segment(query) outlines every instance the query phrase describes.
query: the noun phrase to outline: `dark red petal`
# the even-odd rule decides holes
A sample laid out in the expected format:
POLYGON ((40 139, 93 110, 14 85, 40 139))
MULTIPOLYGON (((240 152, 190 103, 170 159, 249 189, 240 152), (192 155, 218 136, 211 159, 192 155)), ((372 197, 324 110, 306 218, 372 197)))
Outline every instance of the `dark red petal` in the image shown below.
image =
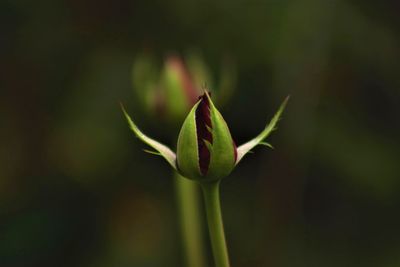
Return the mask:
POLYGON ((200 169, 202 176, 207 174, 210 162, 210 152, 204 141, 205 140, 212 144, 213 142, 212 134, 208 128, 212 129, 212 125, 210 115, 210 105, 209 100, 205 94, 198 98, 202 99, 201 100, 196 110, 196 121, 197 137, 198 145, 199 163, 200 169))

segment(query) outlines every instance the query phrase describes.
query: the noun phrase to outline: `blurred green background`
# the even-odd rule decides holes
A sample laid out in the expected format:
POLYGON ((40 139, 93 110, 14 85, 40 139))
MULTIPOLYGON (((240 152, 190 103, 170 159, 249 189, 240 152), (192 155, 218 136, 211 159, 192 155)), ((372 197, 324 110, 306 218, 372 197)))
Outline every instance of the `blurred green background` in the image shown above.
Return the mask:
POLYGON ((146 133, 167 142, 156 122, 146 119, 137 107, 131 79, 132 63, 144 51, 161 60, 170 52, 182 54, 194 49, 200 53, 216 77, 223 57, 228 57, 235 62, 237 73, 235 90, 231 100, 221 110, 238 145, 260 132, 287 94, 292 96, 278 131, 269 139, 276 149, 256 148, 222 184, 222 206, 232 265, 238 267, 333 266, 400 267, 400 77, 400 32, 399 1, 314 0, 148 1, 43 0, 39 1, 1 0, 0 7, 0 267, 67 266, 97 267, 120 266, 182 266, 182 255, 170 168, 163 160, 142 152, 144 146, 130 132, 118 105, 121 100, 146 133))

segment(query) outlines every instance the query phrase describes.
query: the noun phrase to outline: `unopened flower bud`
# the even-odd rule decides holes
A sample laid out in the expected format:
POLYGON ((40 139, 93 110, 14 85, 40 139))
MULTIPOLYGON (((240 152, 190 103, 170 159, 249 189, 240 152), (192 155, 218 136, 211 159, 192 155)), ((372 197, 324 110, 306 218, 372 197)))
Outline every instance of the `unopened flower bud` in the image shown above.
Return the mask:
POLYGON ((217 181, 227 176, 248 152, 255 147, 259 145, 265 145, 269 147, 272 146, 264 141, 272 131, 276 129, 276 125, 288 101, 288 96, 283 102, 278 110, 269 123, 259 135, 241 146, 236 147, 226 123, 222 116, 212 102, 209 94, 205 92, 191 110, 183 123, 178 139, 177 150, 176 155, 171 149, 155 140, 143 134, 122 107, 125 116, 131 128, 138 138, 155 150, 151 153, 164 157, 171 166, 185 177, 200 182, 206 182, 217 181))
POLYGON ((177 147, 177 167, 182 174, 190 179, 206 181, 217 180, 227 176, 231 172, 234 167, 236 162, 237 152, 228 127, 222 116, 215 107, 208 93, 204 93, 196 105, 192 109, 184 122, 179 135, 177 147))

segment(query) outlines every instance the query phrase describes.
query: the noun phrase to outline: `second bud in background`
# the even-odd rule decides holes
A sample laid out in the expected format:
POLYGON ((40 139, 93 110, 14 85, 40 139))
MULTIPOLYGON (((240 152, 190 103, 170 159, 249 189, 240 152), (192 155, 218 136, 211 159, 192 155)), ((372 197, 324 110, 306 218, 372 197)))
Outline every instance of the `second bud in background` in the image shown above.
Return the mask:
POLYGON ((213 75, 214 68, 208 67, 201 56, 196 53, 189 53, 184 59, 176 54, 171 54, 165 57, 163 63, 158 63, 151 54, 141 54, 134 61, 132 73, 132 79, 135 96, 139 101, 144 111, 153 118, 171 128, 177 130, 193 105, 198 101, 198 97, 204 93, 204 87, 210 90, 216 102, 222 105, 231 97, 236 81, 236 69, 231 60, 224 60, 219 67, 219 75, 213 75), (217 79, 213 76, 218 76, 217 79))

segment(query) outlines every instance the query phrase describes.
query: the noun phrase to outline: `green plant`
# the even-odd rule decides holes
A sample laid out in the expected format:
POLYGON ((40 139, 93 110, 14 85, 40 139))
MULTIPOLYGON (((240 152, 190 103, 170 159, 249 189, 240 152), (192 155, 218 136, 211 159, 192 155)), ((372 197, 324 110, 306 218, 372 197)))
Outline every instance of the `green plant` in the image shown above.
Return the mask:
POLYGON ((278 121, 288 101, 288 96, 283 102, 278 110, 264 130, 257 136, 248 142, 238 147, 234 143, 228 127, 222 116, 214 105, 208 93, 205 92, 191 110, 185 120, 182 127, 178 138, 177 153, 173 152, 170 148, 147 136, 141 132, 137 126, 131 119, 123 107, 122 109, 131 129, 139 139, 154 149, 151 153, 164 157, 171 166, 184 177, 198 182, 201 186, 204 198, 210 235, 215 263, 217 267, 229 267, 229 261, 224 232, 220 206, 219 191, 219 187, 221 179, 229 175, 234 168, 251 149, 258 145, 265 145, 269 147, 272 146, 264 141, 275 128, 278 121))
MULTIPOLYGON (((175 134, 180 128, 183 120, 197 100, 202 91, 199 85, 207 81, 214 85, 213 96, 217 98, 217 102, 220 104, 229 100, 235 84, 235 65, 227 61, 222 62, 218 79, 213 79, 210 70, 198 53, 186 53, 185 59, 175 54, 169 54, 164 60, 161 67, 149 53, 141 54, 135 59, 132 70, 132 84, 138 105, 145 114, 150 117, 171 143, 175 142, 175 134)), ((190 180, 184 178, 174 170, 173 179, 175 187, 176 202, 178 215, 183 253, 181 253, 185 267, 205 267, 205 260, 202 220, 202 215, 199 207, 200 203, 200 189, 198 184, 190 180)))

